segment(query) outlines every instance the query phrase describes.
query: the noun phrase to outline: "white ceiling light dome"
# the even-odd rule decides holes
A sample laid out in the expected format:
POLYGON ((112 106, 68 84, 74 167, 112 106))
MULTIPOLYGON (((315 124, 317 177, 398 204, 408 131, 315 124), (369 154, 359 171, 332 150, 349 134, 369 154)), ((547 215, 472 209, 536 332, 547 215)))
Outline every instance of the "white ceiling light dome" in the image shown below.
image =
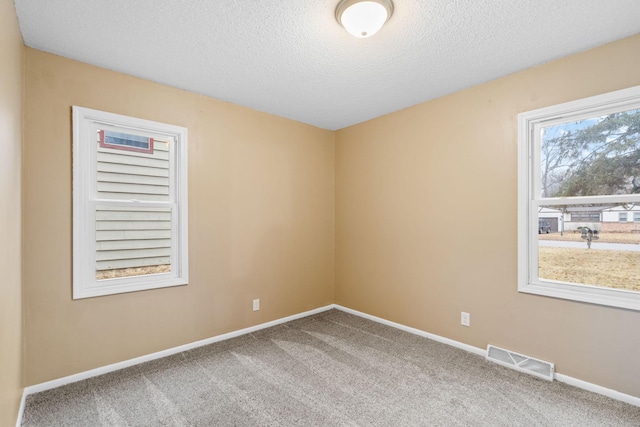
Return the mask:
POLYGON ((336 9, 336 19, 348 32, 356 37, 363 38, 369 37, 378 32, 391 16, 393 12, 393 4, 391 0, 342 0, 338 5, 336 9))

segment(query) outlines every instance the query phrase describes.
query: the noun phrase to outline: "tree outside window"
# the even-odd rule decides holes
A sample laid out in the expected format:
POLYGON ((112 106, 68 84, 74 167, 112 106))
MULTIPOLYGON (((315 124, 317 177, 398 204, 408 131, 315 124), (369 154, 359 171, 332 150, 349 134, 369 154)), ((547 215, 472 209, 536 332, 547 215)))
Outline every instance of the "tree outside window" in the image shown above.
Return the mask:
MULTIPOLYGON (((640 205, 640 86, 621 91, 519 114, 520 147, 519 156, 519 259, 519 287, 520 291, 640 310, 640 251, 635 250, 640 240, 638 234, 628 227, 608 228, 609 212, 618 212, 618 222, 628 222, 628 212, 640 205), (555 215, 561 225, 560 233, 547 235, 538 234, 538 219, 555 215), (588 245, 582 240, 584 236, 599 235, 599 239, 588 245), (616 241, 618 246, 611 246, 616 241)), ((640 219, 640 212, 634 212, 633 220, 640 219)))

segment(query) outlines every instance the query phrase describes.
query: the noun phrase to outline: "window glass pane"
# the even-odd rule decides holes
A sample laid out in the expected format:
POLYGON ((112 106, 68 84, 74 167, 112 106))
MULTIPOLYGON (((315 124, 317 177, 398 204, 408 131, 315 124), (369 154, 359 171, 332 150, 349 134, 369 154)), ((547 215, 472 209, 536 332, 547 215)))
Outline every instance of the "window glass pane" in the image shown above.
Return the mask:
POLYGON ((640 310, 640 85, 629 88, 518 114, 519 142, 519 177, 518 290, 522 292, 629 309, 640 310))
POLYGON ((77 106, 73 106, 73 299, 79 299, 188 284, 188 164, 187 146, 188 132, 187 128, 77 106))
MULTIPOLYGON (((100 130, 98 134, 97 163, 97 199, 145 200, 152 201, 170 201, 169 172, 169 142, 154 140, 151 152, 145 152, 126 150, 113 146, 107 146, 101 143, 103 136, 111 134, 126 135, 100 130)), ((135 143, 134 136, 126 136, 135 143)))
POLYGON ((171 208, 98 206, 96 213, 96 279, 100 280, 121 277, 137 276, 170 272, 171 268, 172 237, 171 228, 171 208))
POLYGON ((640 108, 545 127, 541 129, 540 161, 541 197, 560 197, 610 195, 640 193, 640 108))
POLYGON ((100 140, 100 145, 103 147, 107 147, 116 149, 136 151, 140 151, 149 153, 153 153, 153 138, 119 132, 105 130, 99 132, 100 140))
POLYGON ((632 229, 633 224, 629 223, 628 229, 620 227, 618 219, 621 210, 629 208, 627 204, 601 204, 577 205, 563 206, 544 206, 538 211, 539 224, 546 223, 550 225, 557 223, 557 232, 552 226, 549 232, 539 228, 538 241, 538 279, 544 281, 588 285, 616 289, 640 291, 640 234, 632 229))

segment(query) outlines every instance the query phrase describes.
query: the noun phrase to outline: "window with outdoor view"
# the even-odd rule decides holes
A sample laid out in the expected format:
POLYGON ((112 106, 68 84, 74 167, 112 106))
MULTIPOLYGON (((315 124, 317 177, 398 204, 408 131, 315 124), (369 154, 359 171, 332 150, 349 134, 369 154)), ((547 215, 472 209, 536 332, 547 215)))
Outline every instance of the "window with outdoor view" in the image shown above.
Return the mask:
POLYGON ((640 86, 520 114, 519 118, 519 269, 518 288, 522 292, 640 310, 640 232, 629 218, 640 218, 640 86), (540 234, 539 221, 557 221, 557 230, 540 234))
POLYGON ((187 244, 187 134, 186 128, 73 106, 73 231, 73 295, 75 299, 186 284, 188 279, 187 244))

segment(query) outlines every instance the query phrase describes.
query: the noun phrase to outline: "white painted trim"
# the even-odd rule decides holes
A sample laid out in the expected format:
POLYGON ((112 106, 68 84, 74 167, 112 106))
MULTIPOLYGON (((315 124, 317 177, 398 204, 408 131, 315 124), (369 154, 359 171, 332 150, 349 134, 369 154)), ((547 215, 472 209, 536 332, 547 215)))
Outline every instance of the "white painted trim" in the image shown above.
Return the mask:
POLYGON ((339 305, 335 305, 335 308, 354 315, 361 317, 398 329, 420 336, 445 344, 485 357, 486 355, 486 350, 437 335, 433 334, 414 328, 374 316, 354 310, 339 305))
MULTIPOLYGON (((23 390, 23 394, 17 420, 16 427, 21 427, 26 398, 30 394, 41 392, 68 384, 122 369, 139 364, 229 339, 326 311, 335 309, 423 337, 473 353, 486 358, 486 350, 414 328, 371 315, 336 304, 331 304, 326 306, 294 315, 202 340, 128 360, 46 382, 27 387, 23 390)), ((555 372, 555 379, 573 386, 590 391, 636 406, 640 407, 640 398, 623 393, 555 372)))
POLYGON ((73 122, 73 184, 72 188, 73 210, 73 272, 72 294, 74 300, 93 297, 167 287, 187 285, 189 281, 188 272, 188 128, 76 106, 72 106, 73 122), (96 210, 99 205, 104 206, 123 206, 136 207, 157 206, 171 209, 171 271, 165 273, 98 280, 95 273, 96 251, 96 210), (169 144, 169 200, 99 199, 97 189, 97 156, 96 139, 97 131, 105 129, 130 132, 159 140, 174 141, 169 144))
POLYGON ((330 305, 322 307, 250 327, 220 335, 168 349, 94 369, 38 384, 26 387, 23 392, 25 396, 55 388, 71 383, 83 380, 115 371, 189 350, 222 341, 288 322, 332 309, 335 305, 330 305))
POLYGON ((27 394, 23 391, 22 397, 21 400, 17 419, 16 423, 16 427, 21 427, 22 423, 25 406, 27 394))
MULTIPOLYGON (((334 304, 333 308, 389 326, 452 346, 485 357, 487 353, 486 350, 433 334, 384 319, 334 304)), ((565 375, 555 372, 554 377, 558 381, 620 401, 639 407, 640 407, 640 397, 633 396, 565 375)))
POLYGON ((559 381, 575 387, 596 393, 620 401, 639 407, 640 407, 640 397, 637 397, 623 393, 591 383, 562 374, 556 373, 554 378, 559 381))
POLYGON ((636 194, 590 196, 577 197, 551 198, 541 198, 540 169, 541 128, 638 108, 640 107, 640 85, 629 88, 568 102, 518 114, 518 292, 640 311, 640 292, 547 280, 538 277, 538 211, 540 207, 566 205, 631 203, 640 201, 640 196, 636 194))

